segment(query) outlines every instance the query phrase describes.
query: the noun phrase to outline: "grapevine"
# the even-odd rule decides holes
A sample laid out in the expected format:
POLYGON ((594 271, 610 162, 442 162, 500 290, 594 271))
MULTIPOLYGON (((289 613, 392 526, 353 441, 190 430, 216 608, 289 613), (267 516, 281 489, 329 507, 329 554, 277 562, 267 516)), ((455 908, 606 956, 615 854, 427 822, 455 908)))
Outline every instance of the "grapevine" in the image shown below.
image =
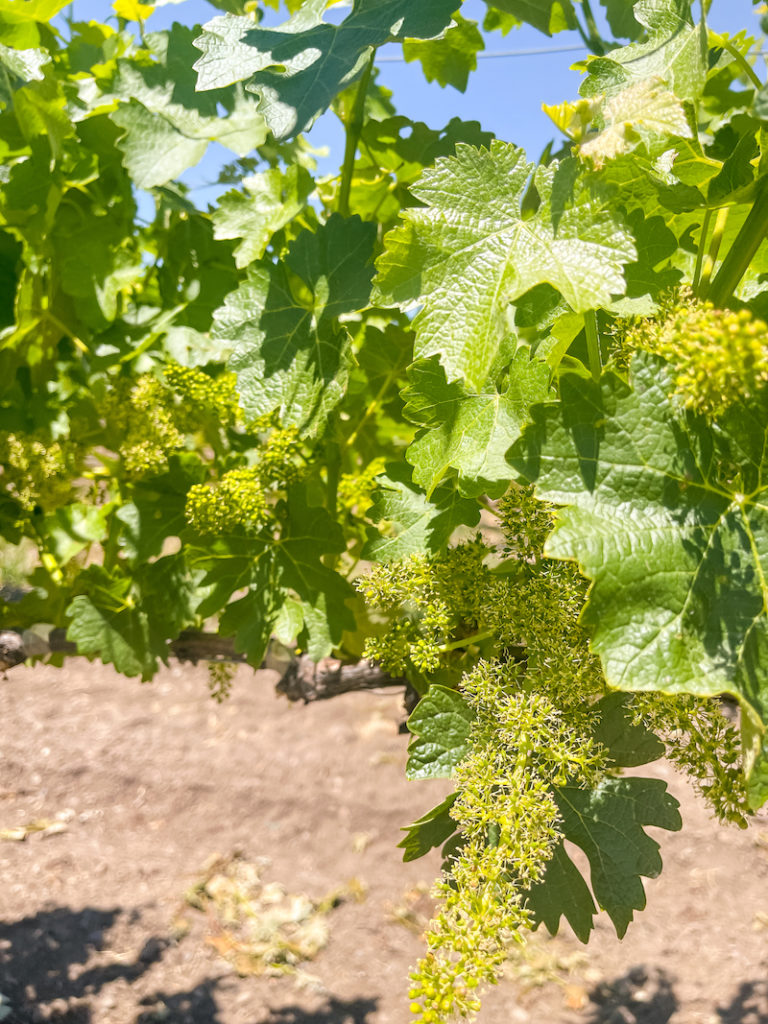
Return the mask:
POLYGON ((405 829, 404 858, 443 849, 435 915, 407 997, 416 1018, 434 1024, 478 1014, 484 987, 497 981, 511 945, 539 926, 556 933, 563 919, 586 942, 601 912, 623 937, 663 861, 646 828, 679 829, 677 805, 657 778, 628 772, 666 756, 689 777, 721 822, 744 827, 768 798, 768 177, 765 80, 760 38, 718 33, 690 0, 606 2, 602 21, 585 0, 487 0, 483 28, 460 13, 461 0, 358 0, 329 14, 323 2, 212 0, 210 21, 152 32, 155 4, 115 1, 103 23, 74 21, 64 0, 29 0, 0 15, 0 333, 0 535, 8 561, 27 568, 0 576, 1 647, 23 660, 30 630, 56 659, 73 652, 149 681, 168 657, 211 649, 210 695, 230 696, 231 658, 258 668, 276 643, 290 651, 293 666, 332 664, 330 692, 359 673, 409 689, 409 778, 452 778, 454 794, 405 829), (547 35, 577 29, 590 54, 575 67, 573 97, 545 109, 558 135, 538 162, 474 121, 432 126, 401 116, 376 67, 382 46, 399 46, 436 86, 464 89, 487 38, 525 23, 547 35), (319 116, 336 117, 345 135, 337 173, 321 174, 307 134, 319 116), (214 141, 231 150, 206 209, 183 181, 214 141), (585 852, 587 874, 569 858, 571 844, 585 852))

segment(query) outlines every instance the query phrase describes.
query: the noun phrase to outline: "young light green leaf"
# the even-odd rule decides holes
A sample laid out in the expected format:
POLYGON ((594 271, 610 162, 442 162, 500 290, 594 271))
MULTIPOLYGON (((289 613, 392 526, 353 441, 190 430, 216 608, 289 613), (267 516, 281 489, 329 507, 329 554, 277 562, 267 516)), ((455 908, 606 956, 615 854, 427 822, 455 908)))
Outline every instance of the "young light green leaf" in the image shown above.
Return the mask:
POLYGON ((471 389, 481 390, 496 359, 507 330, 508 304, 538 284, 548 282, 556 288, 577 313, 609 303, 611 294, 624 291, 623 265, 635 259, 636 251, 631 237, 606 205, 574 183, 571 161, 533 169, 521 149, 495 140, 487 151, 459 144, 455 157, 440 160, 411 191, 425 205, 404 211, 404 223, 387 235, 385 252, 378 262, 378 301, 407 307, 421 302, 423 308, 416 318, 416 358, 439 355, 449 381, 463 377, 471 389), (521 206, 532 174, 540 205, 532 216, 524 215, 521 206))
POLYGON ((580 89, 583 96, 594 96, 600 93, 612 95, 635 83, 654 78, 662 79, 680 100, 696 100, 704 90, 707 74, 707 32, 704 20, 698 25, 694 24, 691 11, 693 0, 635 0, 634 17, 646 30, 646 40, 613 50, 607 56, 591 58, 587 65, 588 76, 580 89))
POLYGON ((315 233, 305 231, 293 242, 285 259, 278 265, 252 265, 246 280, 214 315, 213 337, 235 344, 230 366, 238 375, 238 388, 245 413, 252 418, 278 411, 283 425, 296 425, 313 434, 322 429, 329 413, 343 397, 350 361, 348 332, 337 321, 339 315, 365 306, 368 300, 373 269, 370 263, 376 228, 355 217, 346 220, 335 214, 315 233))
POLYGON ((640 143, 660 139, 671 143, 675 137, 692 138, 693 134, 682 103, 672 92, 665 88, 661 78, 648 78, 632 84, 625 89, 608 97, 597 109, 596 114, 604 124, 602 130, 579 146, 579 155, 592 161, 596 168, 601 168, 606 161, 628 152, 640 143))
POLYGON ((414 738, 410 744, 406 774, 409 779, 450 778, 455 768, 469 751, 469 736, 474 713, 458 691, 434 683, 418 704, 408 720, 408 728, 414 738))
POLYGON ((44 50, 39 48, 25 49, 17 49, 0 44, 0 62, 10 71, 24 82, 36 80, 41 82, 44 78, 43 67, 51 61, 50 55, 44 50))
POLYGON ((314 188, 314 183, 308 171, 298 164, 293 164, 284 173, 277 167, 242 180, 243 191, 229 191, 222 196, 212 214, 215 239, 242 239, 235 250, 236 266, 241 268, 262 257, 272 235, 287 224, 300 212, 314 188))
POLYGON ((378 478, 378 484, 368 516, 378 527, 363 549, 361 557, 380 562, 390 562, 405 558, 412 554, 439 551, 457 527, 463 525, 474 527, 479 520, 480 512, 477 501, 461 497, 454 486, 449 483, 437 487, 429 500, 411 480, 408 468, 397 464, 387 466, 387 474, 378 478))
POLYGON ((577 28, 578 23, 571 0, 486 0, 489 6, 515 18, 517 22, 523 22, 531 25, 539 31, 551 36, 561 31, 577 28))
POLYGON ((456 13, 450 26, 439 36, 433 39, 421 40, 407 39, 403 44, 403 54, 407 62, 418 60, 421 64, 427 82, 436 81, 443 87, 450 85, 463 93, 466 89, 469 73, 477 69, 477 53, 484 48, 484 41, 476 22, 468 20, 456 13))
POLYGON ((523 426, 528 422, 530 406, 548 399, 550 371, 546 363, 531 360, 527 349, 520 349, 510 366, 504 390, 473 393, 459 381, 448 383, 443 369, 435 357, 415 362, 409 370, 409 384, 401 393, 407 403, 404 410, 406 417, 424 426, 407 451, 407 459, 414 468, 413 481, 426 489, 428 499, 449 468, 458 470, 460 492, 471 497, 484 493, 496 498, 506 490, 511 476, 505 453, 520 436, 523 426))
POLYGON ((561 382, 562 405, 535 411, 536 424, 513 449, 510 462, 528 480, 538 480, 537 495, 564 507, 546 549, 549 556, 576 560, 593 583, 582 618, 592 637, 592 647, 601 656, 608 684, 621 689, 714 695, 727 691, 740 699, 763 722, 768 721, 768 588, 768 509, 766 437, 768 433, 768 396, 764 392, 750 405, 735 405, 713 429, 699 417, 681 415, 667 366, 654 356, 636 355, 632 365, 632 389, 612 375, 605 375, 601 389, 577 375, 565 375, 561 382))

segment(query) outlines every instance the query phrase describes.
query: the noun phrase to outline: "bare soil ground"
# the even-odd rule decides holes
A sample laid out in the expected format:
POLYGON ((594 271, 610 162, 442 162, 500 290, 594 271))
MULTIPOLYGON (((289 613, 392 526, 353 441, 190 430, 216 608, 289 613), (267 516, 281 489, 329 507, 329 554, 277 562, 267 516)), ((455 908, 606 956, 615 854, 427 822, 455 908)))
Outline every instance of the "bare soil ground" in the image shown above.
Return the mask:
MULTIPOLYGON (((404 865, 396 848, 400 828, 441 799, 445 786, 404 781, 407 738, 397 731, 403 717, 399 697, 355 694, 300 708, 274 696, 274 675, 239 671, 230 701, 218 706, 208 697, 206 670, 173 666, 149 686, 121 678, 103 667, 72 659, 63 670, 47 667, 14 669, 0 685, 0 973, 0 1020, 13 1024, 50 1020, 80 1024, 407 1024, 407 971, 422 949, 419 933, 430 905, 423 893, 437 870, 436 857, 404 865), (222 922, 183 900, 213 855, 231 857, 238 850, 246 862, 258 862, 264 882, 319 900, 341 888, 351 895, 323 917, 330 938, 315 958, 281 977, 238 975, 222 953, 222 922), (44 830, 17 838, 33 822, 44 830)), ((620 944, 604 922, 587 949, 570 936, 534 937, 526 961, 485 1000, 480 1024, 757 1024, 768 1021, 768 817, 745 832, 719 828, 681 778, 661 767, 683 807, 685 830, 662 838, 665 872, 646 886, 649 905, 620 944)))

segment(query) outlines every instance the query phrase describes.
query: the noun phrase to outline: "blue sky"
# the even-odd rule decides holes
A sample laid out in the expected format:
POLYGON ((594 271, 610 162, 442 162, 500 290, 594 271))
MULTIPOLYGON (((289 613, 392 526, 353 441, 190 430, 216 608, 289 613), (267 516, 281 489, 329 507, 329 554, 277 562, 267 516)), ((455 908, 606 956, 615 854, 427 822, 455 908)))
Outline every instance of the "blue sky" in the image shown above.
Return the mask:
MULTIPOLYGON (((491 32, 486 39, 486 53, 572 46, 574 51, 514 57, 481 58, 465 93, 425 82, 419 64, 407 64, 400 60, 381 60, 379 81, 392 90, 397 111, 439 129, 453 117, 479 121, 484 129, 524 147, 531 157, 536 159, 556 131, 541 109, 542 103, 554 104, 576 97, 581 76, 569 66, 587 53, 577 32, 562 32, 551 40, 531 28, 523 27, 504 36, 491 32)), ((714 30, 735 32, 745 28, 759 37, 759 23, 750 0, 713 0, 707 21, 714 30)), ((187 24, 203 23, 220 13, 204 0, 167 0, 164 6, 158 7, 147 24, 148 31, 166 28, 175 20, 187 24)), ((308 136, 313 145, 329 149, 329 157, 320 161, 320 172, 330 173, 340 164, 343 148, 343 132, 337 119, 331 113, 320 118, 308 136)), ((215 178, 217 165, 232 159, 232 154, 214 145, 203 163, 185 175, 187 182, 198 189, 196 199, 203 203, 216 192, 199 187, 215 178)), ((105 20, 112 14, 109 0, 74 0, 75 17, 105 20)), ((461 13, 481 22, 486 8, 484 0, 465 0, 461 13)), ((402 48, 392 45, 379 51, 382 58, 401 58, 402 48)), ((762 63, 756 70, 764 78, 762 63)))

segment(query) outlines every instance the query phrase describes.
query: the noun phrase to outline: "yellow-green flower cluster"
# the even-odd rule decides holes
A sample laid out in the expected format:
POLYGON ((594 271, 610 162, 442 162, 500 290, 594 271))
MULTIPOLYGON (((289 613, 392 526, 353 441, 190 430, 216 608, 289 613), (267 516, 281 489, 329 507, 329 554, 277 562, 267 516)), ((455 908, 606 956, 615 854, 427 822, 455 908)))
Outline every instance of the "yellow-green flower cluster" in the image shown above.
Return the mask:
POLYGON ((735 311, 715 309, 710 303, 702 303, 684 296, 675 303, 669 303, 660 318, 644 321, 630 330, 626 340, 632 347, 644 349, 660 356, 670 363, 674 371, 675 392, 684 407, 716 420, 733 404, 749 400, 768 383, 768 325, 745 310, 735 311))
POLYGON ((508 492, 499 502, 499 514, 503 530, 507 543, 507 553, 519 559, 530 561, 537 561, 542 558, 545 541, 554 528, 556 507, 547 502, 536 499, 533 486, 521 486, 513 485, 508 492))
POLYGON ((510 946, 532 922, 525 905, 526 892, 542 877, 560 836, 557 810, 551 787, 566 784, 595 784, 607 768, 603 749, 586 733, 574 728, 545 695, 521 691, 517 674, 508 664, 482 662, 462 680, 462 689, 476 716, 471 729, 471 752, 456 770, 459 795, 450 812, 458 823, 463 841, 448 872, 435 888, 442 905, 427 934, 429 951, 412 975, 412 1009, 426 1024, 435 1024, 457 1016, 470 1017, 479 1009, 478 991, 481 985, 496 983, 510 946))
POLYGON ((224 475, 216 485, 198 484, 192 486, 187 495, 185 513, 187 520, 196 531, 203 534, 218 534, 252 530, 261 526, 267 520, 268 508, 263 487, 257 468, 234 469, 224 475))
POLYGON ((112 424, 124 436, 118 448, 126 473, 131 476, 142 476, 161 472, 166 469, 169 454, 185 447, 185 436, 177 425, 172 393, 161 381, 151 374, 143 374, 134 380, 120 379, 113 386, 107 405, 107 415, 112 424))
POLYGON ((164 379, 169 388, 184 400, 177 411, 180 425, 184 424, 189 431, 193 431, 200 422, 201 416, 216 418, 222 427, 233 425, 239 417, 239 410, 236 389, 236 374, 228 372, 215 378, 199 369, 186 367, 174 362, 167 362, 164 367, 164 379))
POLYGON ((719 701, 687 695, 634 694, 633 703, 637 719, 664 738, 667 744, 667 757, 691 778, 695 787, 721 822, 730 822, 744 829, 753 813, 748 806, 739 727, 727 718, 719 701))
POLYGON ((284 487, 296 482, 302 473, 298 462, 301 452, 301 443, 298 430, 294 425, 289 427, 273 429, 258 452, 257 465, 263 485, 278 484, 284 487))
POLYGON ((81 455, 80 447, 68 441, 63 442, 51 440, 38 435, 21 435, 10 433, 0 435, 0 466, 2 470, 2 481, 9 494, 28 512, 39 506, 45 511, 50 511, 68 502, 72 496, 72 479, 78 475, 81 455))
POLYGON ((355 474, 343 474, 340 479, 338 490, 338 501, 341 508, 354 515, 360 517, 365 516, 372 503, 372 497, 376 479, 384 470, 386 459, 382 457, 371 461, 362 472, 355 474))
POLYGON ((490 552, 482 540, 478 539, 430 559, 420 553, 397 563, 375 566, 356 583, 366 601, 393 616, 391 626, 383 635, 371 638, 366 642, 365 656, 380 663, 392 674, 405 673, 410 663, 420 672, 435 672, 450 654, 451 650, 461 646, 461 640, 477 632, 479 622, 486 612, 493 579, 484 561, 490 552))

